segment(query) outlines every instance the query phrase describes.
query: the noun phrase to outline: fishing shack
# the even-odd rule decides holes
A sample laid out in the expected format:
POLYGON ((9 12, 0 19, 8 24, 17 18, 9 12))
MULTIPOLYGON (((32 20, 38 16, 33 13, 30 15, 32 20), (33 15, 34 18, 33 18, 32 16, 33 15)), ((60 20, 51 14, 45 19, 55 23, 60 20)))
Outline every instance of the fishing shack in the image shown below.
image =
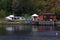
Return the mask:
POLYGON ((38 24, 39 22, 39 15, 35 14, 33 14, 32 17, 32 24, 38 24))
POLYGON ((48 25, 54 25, 54 22, 56 22, 56 18, 55 14, 51 13, 44 13, 44 14, 39 16, 39 21, 40 19, 39 24, 48 25))
POLYGON ((51 25, 49 24, 54 25, 54 22, 56 22, 56 18, 55 14, 51 13, 43 13, 45 14, 38 16, 40 15, 34 14, 32 16, 32 22, 33 24, 37 24, 41 25, 39 24, 44 25, 48 25, 46 24, 51 25))
POLYGON ((37 14, 33 14, 32 17, 33 22, 34 21, 38 21, 39 16, 37 14))
POLYGON ((41 16, 44 16, 42 17, 44 21, 56 21, 56 17, 55 14, 51 13, 44 13, 44 14, 40 16, 40 20, 41 20, 41 16))

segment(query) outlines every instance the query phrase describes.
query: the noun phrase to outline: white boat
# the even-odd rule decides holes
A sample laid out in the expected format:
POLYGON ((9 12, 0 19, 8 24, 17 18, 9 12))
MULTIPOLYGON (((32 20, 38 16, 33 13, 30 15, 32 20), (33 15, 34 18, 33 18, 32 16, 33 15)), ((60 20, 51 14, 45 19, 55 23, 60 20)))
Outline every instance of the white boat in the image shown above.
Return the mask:
POLYGON ((11 15, 8 16, 4 18, 8 21, 16 21, 25 20, 25 18, 23 17, 11 15))

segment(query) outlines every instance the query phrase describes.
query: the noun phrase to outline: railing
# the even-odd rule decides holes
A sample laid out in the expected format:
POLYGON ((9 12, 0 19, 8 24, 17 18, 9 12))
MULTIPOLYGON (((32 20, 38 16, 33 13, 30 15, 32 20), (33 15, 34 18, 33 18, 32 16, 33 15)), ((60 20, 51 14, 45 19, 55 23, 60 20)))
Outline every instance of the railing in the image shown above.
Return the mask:
POLYGON ((25 23, 32 23, 32 20, 31 19, 27 19, 26 18, 25 23))
POLYGON ((57 27, 60 27, 60 21, 56 21, 55 23, 57 27))
POLYGON ((54 25, 54 21, 38 21, 26 20, 26 23, 36 24, 37 23, 43 25, 54 25))
POLYGON ((39 24, 46 25, 54 25, 54 21, 39 21, 39 24))

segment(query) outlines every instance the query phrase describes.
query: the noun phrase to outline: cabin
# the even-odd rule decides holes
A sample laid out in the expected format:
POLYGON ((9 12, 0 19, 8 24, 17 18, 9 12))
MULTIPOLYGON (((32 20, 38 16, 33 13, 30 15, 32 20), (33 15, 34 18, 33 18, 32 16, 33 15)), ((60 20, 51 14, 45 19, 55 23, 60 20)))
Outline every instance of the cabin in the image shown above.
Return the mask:
POLYGON ((32 16, 32 20, 35 21, 39 21, 37 20, 42 21, 56 21, 56 15, 52 13, 43 13, 45 14, 38 16, 40 15, 34 14, 32 16))
POLYGON ((38 16, 40 15, 34 14, 32 16, 32 23, 34 24, 45 25, 54 25, 56 21, 56 15, 52 13, 43 13, 45 14, 38 16))
POLYGON ((35 14, 33 14, 32 17, 32 21, 38 21, 39 17, 39 15, 35 14))
POLYGON ((40 15, 39 20, 42 21, 56 21, 56 15, 52 13, 45 13, 42 15, 40 15))

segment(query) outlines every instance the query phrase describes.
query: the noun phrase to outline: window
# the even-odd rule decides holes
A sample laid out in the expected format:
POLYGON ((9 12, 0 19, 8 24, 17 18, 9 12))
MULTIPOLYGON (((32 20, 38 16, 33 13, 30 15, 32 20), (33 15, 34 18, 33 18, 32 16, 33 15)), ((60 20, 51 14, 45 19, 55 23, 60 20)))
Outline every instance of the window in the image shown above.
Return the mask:
POLYGON ((46 16, 43 17, 46 18, 46 16))

